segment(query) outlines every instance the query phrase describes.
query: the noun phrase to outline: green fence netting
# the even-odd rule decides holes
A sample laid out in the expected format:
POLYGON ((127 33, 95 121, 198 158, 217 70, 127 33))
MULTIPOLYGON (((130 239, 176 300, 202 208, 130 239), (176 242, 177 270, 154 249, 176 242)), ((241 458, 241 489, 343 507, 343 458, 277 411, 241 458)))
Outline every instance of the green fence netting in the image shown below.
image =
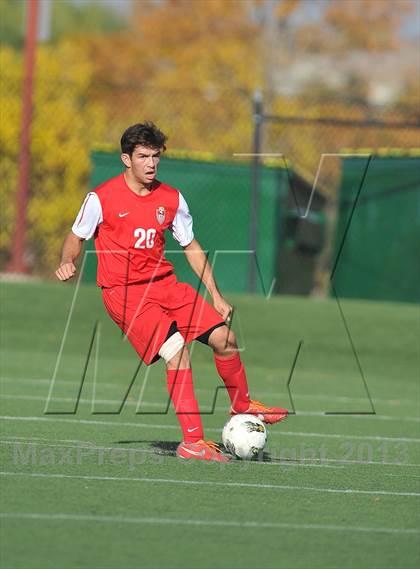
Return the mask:
POLYGON ((357 157, 342 159, 342 178, 335 245, 336 257, 341 250, 332 282, 338 297, 344 297, 383 300, 418 302, 420 278, 419 265, 420 211, 420 159, 412 157, 372 157, 360 191, 360 183, 368 158, 357 157))

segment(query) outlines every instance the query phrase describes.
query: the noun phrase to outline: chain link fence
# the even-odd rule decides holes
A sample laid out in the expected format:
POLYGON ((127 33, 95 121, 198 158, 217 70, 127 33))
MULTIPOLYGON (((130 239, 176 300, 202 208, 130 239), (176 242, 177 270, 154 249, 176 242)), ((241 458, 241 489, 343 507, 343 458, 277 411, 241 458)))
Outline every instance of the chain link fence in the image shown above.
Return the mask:
MULTIPOLYGON (((254 100, 254 169, 254 199, 257 204, 259 191, 257 169, 260 160, 257 156, 268 156, 283 163, 288 169, 289 195, 286 206, 286 228, 277 260, 279 280, 277 292, 327 295, 330 285, 331 270, 335 262, 336 229, 339 193, 342 182, 343 160, 353 156, 370 157, 391 157, 402 156, 415 158, 419 169, 420 123, 419 116, 415 109, 394 107, 384 108, 333 100, 314 101, 306 97, 299 100, 289 99, 281 102, 259 95, 254 100)), ((394 186, 398 191, 398 179, 404 178, 404 161, 393 161, 394 171, 389 173, 395 178, 394 186)), ((420 192, 420 182, 416 189, 420 192)))
MULTIPOLYGON (((128 125, 145 120, 155 121, 169 135, 167 155, 204 161, 209 164, 213 161, 249 164, 249 186, 241 192, 238 188, 237 209, 250 210, 250 225, 256 204, 251 189, 253 185, 252 159, 237 155, 255 153, 254 93, 242 89, 222 90, 215 88, 204 91, 182 86, 176 89, 157 90, 151 85, 140 86, 114 83, 111 77, 108 84, 93 84, 81 67, 74 72, 68 68, 66 80, 54 81, 46 73, 40 74, 35 83, 33 101, 34 110, 31 134, 31 170, 29 200, 27 210, 26 258, 33 272, 51 278, 59 256, 61 244, 91 183, 92 171, 92 152, 99 149, 118 150, 120 136, 128 125)), ((414 111, 395 108, 378 110, 357 104, 300 97, 285 98, 267 92, 263 95, 262 128, 258 152, 283 155, 262 159, 263 165, 287 169, 311 188, 317 172, 316 187, 323 199, 327 217, 325 245, 317 259, 315 287, 323 288, 322 282, 331 260, 331 244, 340 174, 339 157, 327 157, 319 168, 321 154, 369 150, 385 153, 397 148, 406 153, 419 144, 419 129, 412 127, 416 120, 414 111), (381 120, 381 124, 354 125, 352 121, 366 121, 381 120), (390 124, 401 123, 397 128, 390 124)), ((21 110, 21 74, 5 62, 0 94, 3 117, 0 128, 0 139, 3 150, 0 168, 2 180, 2 221, 0 235, 0 261, 2 271, 6 267, 10 254, 16 211, 15 203, 21 110)), ((208 209, 222 207, 222 203, 215 204, 211 184, 207 183, 204 167, 201 174, 196 173, 203 207, 208 209)), ((252 250, 252 228, 249 228, 249 246, 252 250)), ((231 210, 231 220, 235 223, 235 208, 231 210)), ((175 185, 183 179, 181 171, 175 185)), ((263 215, 272 215, 267 208, 263 215)))

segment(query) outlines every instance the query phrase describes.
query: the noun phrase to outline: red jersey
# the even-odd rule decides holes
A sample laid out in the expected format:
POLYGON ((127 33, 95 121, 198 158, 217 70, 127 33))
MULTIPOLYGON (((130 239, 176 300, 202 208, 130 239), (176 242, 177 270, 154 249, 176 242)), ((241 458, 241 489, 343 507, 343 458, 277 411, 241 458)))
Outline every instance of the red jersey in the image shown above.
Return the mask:
POLYGON ((123 173, 104 183, 88 194, 71 229, 79 238, 88 239, 94 236, 98 261, 97 284, 102 287, 146 282, 154 278, 173 272, 173 265, 164 257, 165 239, 164 230, 170 230, 173 236, 182 246, 186 246, 193 240, 192 219, 184 198, 178 190, 157 180, 153 190, 148 195, 140 196, 134 193, 126 183, 123 173))

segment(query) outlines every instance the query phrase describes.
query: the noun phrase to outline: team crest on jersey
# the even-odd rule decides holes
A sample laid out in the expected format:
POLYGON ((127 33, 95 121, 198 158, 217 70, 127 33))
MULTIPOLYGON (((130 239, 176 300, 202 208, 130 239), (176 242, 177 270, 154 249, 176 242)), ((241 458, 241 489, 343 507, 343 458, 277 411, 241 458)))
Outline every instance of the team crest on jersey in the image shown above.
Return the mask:
POLYGON ((164 207, 163 206, 159 206, 156 210, 156 215, 157 221, 161 224, 163 224, 165 220, 166 212, 164 207))

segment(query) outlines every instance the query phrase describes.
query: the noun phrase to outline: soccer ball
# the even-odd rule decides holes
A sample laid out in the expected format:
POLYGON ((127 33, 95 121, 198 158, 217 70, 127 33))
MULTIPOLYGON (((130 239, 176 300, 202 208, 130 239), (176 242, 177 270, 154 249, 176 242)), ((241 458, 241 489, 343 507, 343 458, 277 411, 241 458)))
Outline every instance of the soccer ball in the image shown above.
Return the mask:
POLYGON ((265 426, 262 421, 253 415, 247 414, 239 414, 234 416, 225 424, 222 434, 222 440, 225 447, 232 455, 242 459, 251 459, 258 456, 265 446, 267 438, 267 432, 265 426))

